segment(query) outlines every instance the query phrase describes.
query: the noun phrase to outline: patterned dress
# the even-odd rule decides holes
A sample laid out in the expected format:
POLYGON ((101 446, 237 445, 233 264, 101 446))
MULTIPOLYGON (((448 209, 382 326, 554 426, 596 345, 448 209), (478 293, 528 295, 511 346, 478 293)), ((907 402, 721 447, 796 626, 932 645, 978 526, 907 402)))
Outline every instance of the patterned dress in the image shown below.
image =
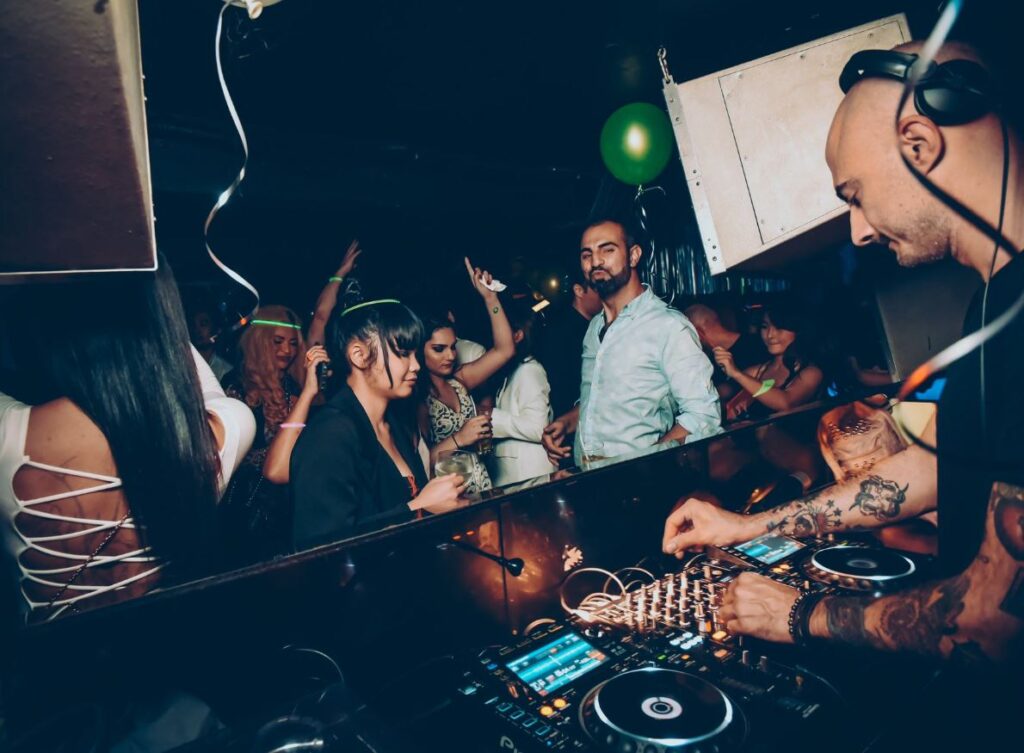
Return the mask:
MULTIPOLYGON (((475 404, 467 389, 457 379, 449 379, 448 383, 453 389, 458 397, 460 411, 456 412, 442 401, 432 395, 427 398, 430 422, 430 444, 435 445, 453 435, 470 419, 477 415, 475 404)), ((474 493, 492 488, 492 483, 486 468, 480 460, 476 452, 471 452, 474 467, 467 488, 467 492, 474 493)))

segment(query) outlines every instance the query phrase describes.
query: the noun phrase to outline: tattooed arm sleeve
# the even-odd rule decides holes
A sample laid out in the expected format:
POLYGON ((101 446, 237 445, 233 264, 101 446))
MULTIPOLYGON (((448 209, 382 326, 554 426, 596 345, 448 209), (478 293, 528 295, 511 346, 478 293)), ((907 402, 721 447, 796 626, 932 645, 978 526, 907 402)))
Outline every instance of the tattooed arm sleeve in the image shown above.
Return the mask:
POLYGON ((817 637, 886 650, 912 651, 935 656, 949 656, 954 650, 974 658, 1005 659, 1019 641, 1024 623, 1024 487, 997 482, 993 487, 988 507, 985 537, 978 554, 967 570, 958 576, 878 599, 867 597, 832 597, 819 604, 812 616, 811 633, 817 637))
POLYGON ((916 516, 933 509, 936 503, 936 463, 934 455, 915 446, 884 459, 871 468, 871 475, 855 477, 830 487, 818 493, 759 514, 757 518, 765 532, 775 532, 799 537, 820 535, 828 532, 871 529, 916 516))

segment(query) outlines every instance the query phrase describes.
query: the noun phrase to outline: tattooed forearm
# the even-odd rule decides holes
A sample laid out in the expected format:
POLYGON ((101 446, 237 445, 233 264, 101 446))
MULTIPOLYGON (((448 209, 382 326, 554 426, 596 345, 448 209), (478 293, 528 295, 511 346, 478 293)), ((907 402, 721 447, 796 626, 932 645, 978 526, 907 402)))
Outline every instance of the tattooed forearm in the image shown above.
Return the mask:
POLYGON ((965 573, 957 577, 901 595, 890 597, 882 601, 881 633, 892 648, 910 650, 926 654, 939 655, 942 651, 942 639, 958 632, 957 620, 964 609, 964 598, 970 586, 970 579, 965 573))
POLYGON ((823 500, 821 495, 814 496, 785 505, 773 511, 766 525, 767 531, 798 537, 817 536, 830 531, 838 530, 842 523, 842 512, 832 499, 823 500))
POLYGON ((964 598, 970 587, 970 579, 965 573, 957 577, 877 600, 866 597, 832 597, 824 602, 827 632, 830 637, 851 644, 891 650, 904 650, 929 655, 939 655, 952 649, 954 643, 949 639, 958 633, 957 619, 964 610, 964 598))
POLYGON ((848 644, 881 648, 885 648, 885 644, 869 631, 866 626, 865 610, 872 604, 873 600, 869 597, 844 597, 840 596, 827 599, 822 603, 826 610, 827 630, 830 637, 848 644))
POLYGON ((995 483, 990 498, 990 508, 993 518, 996 535, 1006 552, 1017 561, 1024 561, 1024 488, 1005 483, 995 483))
MULTIPOLYGON (((909 483, 901 487, 897 482, 873 475, 861 480, 852 503, 847 507, 849 496, 840 503, 835 502, 839 486, 829 490, 829 498, 819 494, 787 504, 767 513, 766 530, 797 537, 818 536, 828 532, 843 530, 862 530, 899 519, 906 500, 909 483)), ((848 496, 852 489, 842 492, 848 496)))
POLYGON ((895 482, 876 475, 871 475, 861 481, 860 488, 849 510, 859 509, 864 514, 883 521, 896 519, 899 515, 901 507, 906 502, 906 494, 909 484, 901 487, 895 482))

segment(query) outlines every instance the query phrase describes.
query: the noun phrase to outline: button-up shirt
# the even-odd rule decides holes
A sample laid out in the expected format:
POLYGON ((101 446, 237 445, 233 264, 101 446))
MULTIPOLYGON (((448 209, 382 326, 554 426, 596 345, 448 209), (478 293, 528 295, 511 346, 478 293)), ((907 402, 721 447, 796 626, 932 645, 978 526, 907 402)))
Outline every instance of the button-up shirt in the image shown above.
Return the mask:
POLYGON ((645 287, 645 292, 627 304, 605 332, 605 315, 603 311, 592 319, 584 339, 581 380, 580 415, 574 450, 577 463, 586 456, 613 457, 652 446, 677 423, 688 431, 688 442, 718 433, 721 425, 718 395, 712 383, 713 367, 701 348, 694 327, 682 313, 670 307, 645 287))

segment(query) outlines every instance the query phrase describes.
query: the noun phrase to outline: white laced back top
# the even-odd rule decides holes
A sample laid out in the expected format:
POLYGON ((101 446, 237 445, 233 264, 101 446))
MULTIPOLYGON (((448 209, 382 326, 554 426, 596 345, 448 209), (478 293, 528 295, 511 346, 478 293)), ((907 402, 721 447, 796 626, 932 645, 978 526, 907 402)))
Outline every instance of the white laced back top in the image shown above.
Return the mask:
MULTIPOLYGON (((147 545, 113 553, 101 552, 90 560, 91 553, 76 553, 60 545, 70 540, 101 534, 100 542, 116 528, 134 530, 135 524, 130 512, 121 524, 123 513, 113 509, 110 517, 88 517, 81 514, 82 505, 74 503, 75 498, 119 489, 122 483, 121 478, 79 469, 52 465, 31 459, 25 451, 32 408, 0 392, 0 523, 3 546, 17 565, 20 590, 28 613, 50 605, 50 600, 35 601, 29 593, 63 588, 85 562, 87 568, 103 568, 114 575, 98 579, 80 578, 66 588, 44 619, 53 619, 74 604, 152 578, 167 564, 153 554, 147 545), (22 468, 32 468, 45 472, 95 481, 86 487, 26 500, 19 499, 14 490, 14 475, 22 468), (115 569, 118 564, 137 566, 122 568, 128 572, 121 578, 115 569), (19 525, 20 515, 33 519, 32 526, 19 525), (54 566, 39 566, 41 560, 54 566), (43 588, 25 588, 34 583, 43 588), (52 504, 68 500, 66 505, 52 504)), ((226 397, 206 361, 193 349, 193 355, 200 378, 206 410, 217 415, 224 429, 224 441, 219 452, 222 470, 220 481, 221 493, 252 443, 255 431, 255 422, 251 411, 243 402, 226 397)), ((118 508, 127 511, 127 506, 119 503, 118 508)))

